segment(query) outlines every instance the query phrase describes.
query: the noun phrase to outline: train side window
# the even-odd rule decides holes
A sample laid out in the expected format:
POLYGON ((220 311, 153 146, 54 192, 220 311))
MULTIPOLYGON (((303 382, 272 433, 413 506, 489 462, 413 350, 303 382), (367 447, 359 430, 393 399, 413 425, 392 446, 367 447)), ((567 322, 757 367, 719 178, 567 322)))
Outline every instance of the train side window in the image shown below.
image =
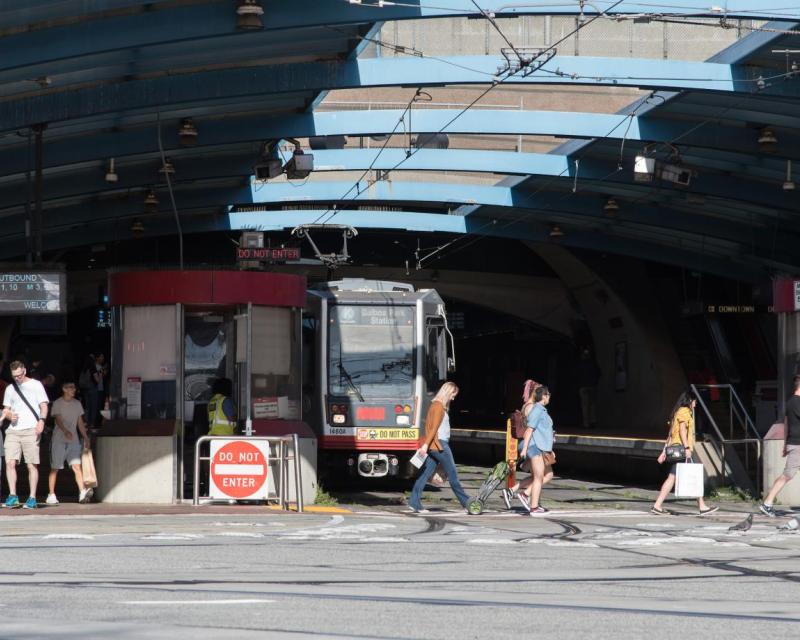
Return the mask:
POLYGON ((425 366, 425 378, 429 392, 435 392, 447 376, 447 347, 444 323, 441 318, 427 318, 426 323, 425 366))

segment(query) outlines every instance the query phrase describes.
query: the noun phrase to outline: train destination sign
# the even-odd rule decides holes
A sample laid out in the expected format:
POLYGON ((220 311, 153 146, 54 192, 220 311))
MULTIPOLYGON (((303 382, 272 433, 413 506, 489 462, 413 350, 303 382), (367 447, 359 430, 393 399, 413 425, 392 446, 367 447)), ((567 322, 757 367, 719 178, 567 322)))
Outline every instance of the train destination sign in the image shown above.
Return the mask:
POLYGON ((66 313, 66 275, 62 272, 39 272, 17 271, 15 272, 0 272, 0 315, 55 314, 61 314, 66 313))
POLYGON ((300 248, 249 248, 241 247, 237 249, 236 256, 237 260, 264 261, 277 262, 296 261, 300 260, 301 256, 300 248))

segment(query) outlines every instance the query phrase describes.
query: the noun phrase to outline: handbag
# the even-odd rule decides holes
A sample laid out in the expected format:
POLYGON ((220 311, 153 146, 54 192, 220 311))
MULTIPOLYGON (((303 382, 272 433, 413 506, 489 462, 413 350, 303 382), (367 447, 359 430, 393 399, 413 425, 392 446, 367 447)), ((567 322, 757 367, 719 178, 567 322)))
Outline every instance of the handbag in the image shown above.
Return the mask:
POLYGON ((543 451, 542 454, 544 463, 551 466, 556 463, 556 456, 554 451, 543 451))
POLYGON ((684 462, 676 465, 676 476, 674 492, 675 496, 679 498, 699 498, 704 496, 704 466, 700 463, 684 462))
POLYGON ((84 450, 81 455, 81 469, 85 488, 96 488, 98 485, 95 467, 91 450, 84 450))
POLYGON ((686 462, 686 450, 683 444, 673 444, 665 447, 664 451, 667 462, 678 463, 686 462))

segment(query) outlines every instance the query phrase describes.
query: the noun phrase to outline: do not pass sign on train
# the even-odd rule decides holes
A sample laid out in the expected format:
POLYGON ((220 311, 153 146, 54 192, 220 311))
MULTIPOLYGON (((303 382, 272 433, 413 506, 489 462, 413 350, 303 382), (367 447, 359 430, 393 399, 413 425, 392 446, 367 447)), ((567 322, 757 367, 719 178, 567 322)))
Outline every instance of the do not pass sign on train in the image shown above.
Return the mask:
POLYGON ((266 499, 268 487, 267 482, 269 445, 267 441, 229 440, 211 440, 210 483, 210 497, 217 499, 266 499))

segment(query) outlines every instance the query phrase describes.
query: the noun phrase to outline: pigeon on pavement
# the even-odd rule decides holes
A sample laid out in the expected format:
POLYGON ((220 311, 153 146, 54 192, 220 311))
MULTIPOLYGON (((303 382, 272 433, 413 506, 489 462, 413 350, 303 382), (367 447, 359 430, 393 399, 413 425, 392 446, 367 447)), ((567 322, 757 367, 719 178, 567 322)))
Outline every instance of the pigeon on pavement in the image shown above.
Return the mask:
POLYGON ((729 527, 728 531, 747 531, 751 528, 753 520, 753 514, 749 514, 744 520, 737 524, 729 527))

